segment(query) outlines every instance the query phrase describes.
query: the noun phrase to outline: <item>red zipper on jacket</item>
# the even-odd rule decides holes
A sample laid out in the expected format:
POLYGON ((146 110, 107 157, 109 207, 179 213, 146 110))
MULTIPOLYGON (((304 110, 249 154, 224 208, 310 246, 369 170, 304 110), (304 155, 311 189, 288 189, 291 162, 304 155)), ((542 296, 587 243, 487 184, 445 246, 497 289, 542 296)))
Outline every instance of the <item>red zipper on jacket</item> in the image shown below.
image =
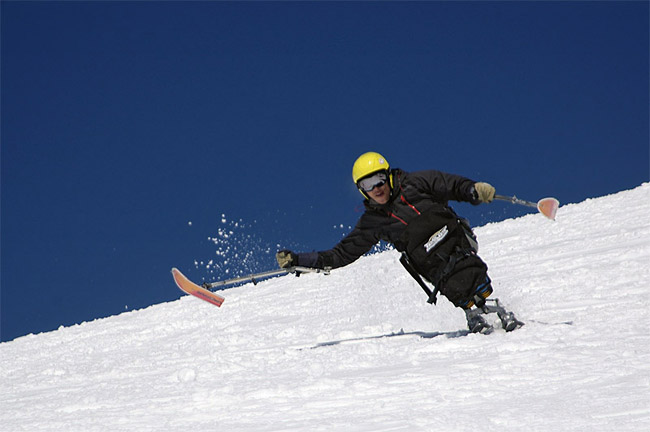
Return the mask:
POLYGON ((416 207, 411 204, 407 202, 403 195, 401 195, 401 201, 406 204, 411 208, 419 215, 422 213, 416 208, 416 207))
POLYGON ((390 216, 391 217, 392 217, 398 220, 405 225, 407 225, 409 224, 402 219, 397 216, 393 213, 391 211, 390 216))
MULTIPOLYGON (((411 204, 407 202, 403 195, 400 195, 401 201, 404 203, 412 209, 418 214, 416 215, 420 215, 421 213, 416 207, 411 204)), ((392 217, 398 220, 405 225, 409 224, 391 212, 389 217, 392 217)))

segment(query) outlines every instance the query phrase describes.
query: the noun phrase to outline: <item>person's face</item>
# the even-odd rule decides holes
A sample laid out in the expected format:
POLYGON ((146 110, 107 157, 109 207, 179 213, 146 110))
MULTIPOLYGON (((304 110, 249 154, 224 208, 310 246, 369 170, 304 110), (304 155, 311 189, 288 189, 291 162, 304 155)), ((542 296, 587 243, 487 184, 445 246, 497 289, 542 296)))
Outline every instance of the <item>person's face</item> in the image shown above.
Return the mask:
POLYGON ((387 203, 390 197, 390 186, 388 173, 384 172, 378 172, 368 176, 360 180, 357 185, 361 191, 365 193, 370 199, 382 205, 387 203))
POLYGON ((370 192, 366 192, 369 197, 370 198, 379 204, 386 204, 390 197, 390 185, 388 181, 381 186, 374 187, 370 192))

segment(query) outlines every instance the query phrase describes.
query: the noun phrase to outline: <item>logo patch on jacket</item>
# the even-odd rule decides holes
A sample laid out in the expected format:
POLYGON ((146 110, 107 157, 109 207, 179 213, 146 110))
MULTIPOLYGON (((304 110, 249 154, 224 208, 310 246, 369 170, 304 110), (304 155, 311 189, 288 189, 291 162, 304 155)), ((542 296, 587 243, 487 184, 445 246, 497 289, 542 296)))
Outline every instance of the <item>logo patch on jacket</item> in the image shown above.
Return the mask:
POLYGON ((446 225, 438 231, 432 235, 429 239, 423 246, 428 254, 432 249, 446 237, 449 231, 446 225))

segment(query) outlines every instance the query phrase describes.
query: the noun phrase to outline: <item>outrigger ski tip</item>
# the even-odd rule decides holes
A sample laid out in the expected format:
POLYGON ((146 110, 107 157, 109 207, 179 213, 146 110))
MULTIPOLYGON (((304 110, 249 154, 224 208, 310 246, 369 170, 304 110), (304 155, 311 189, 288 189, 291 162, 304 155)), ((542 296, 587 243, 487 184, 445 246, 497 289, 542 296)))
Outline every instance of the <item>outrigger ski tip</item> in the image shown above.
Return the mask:
POLYGON ((186 293, 194 296, 219 307, 221 306, 225 299, 225 298, 214 293, 204 288, 199 286, 191 281, 176 268, 172 268, 171 271, 175 282, 179 289, 186 293))

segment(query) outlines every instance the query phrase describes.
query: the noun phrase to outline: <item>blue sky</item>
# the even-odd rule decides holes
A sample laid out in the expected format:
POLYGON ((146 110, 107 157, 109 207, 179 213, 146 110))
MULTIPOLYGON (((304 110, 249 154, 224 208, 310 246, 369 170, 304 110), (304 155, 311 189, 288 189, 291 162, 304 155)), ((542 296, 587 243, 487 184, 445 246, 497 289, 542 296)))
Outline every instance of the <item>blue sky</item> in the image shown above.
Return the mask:
MULTIPOLYGON (((351 165, 359 154, 371 150, 382 152, 393 166, 411 171, 433 168, 492 183, 500 193, 532 200, 553 195, 566 204, 631 188, 649 180, 648 2, 5 2, 1 2, 1 341, 180 298, 169 271, 176 266, 197 282, 274 268, 274 253, 280 246, 302 251, 328 249, 358 220, 361 197, 351 182, 351 165)), ((475 207, 463 204, 453 206, 476 226, 528 212, 503 202, 475 207)))

